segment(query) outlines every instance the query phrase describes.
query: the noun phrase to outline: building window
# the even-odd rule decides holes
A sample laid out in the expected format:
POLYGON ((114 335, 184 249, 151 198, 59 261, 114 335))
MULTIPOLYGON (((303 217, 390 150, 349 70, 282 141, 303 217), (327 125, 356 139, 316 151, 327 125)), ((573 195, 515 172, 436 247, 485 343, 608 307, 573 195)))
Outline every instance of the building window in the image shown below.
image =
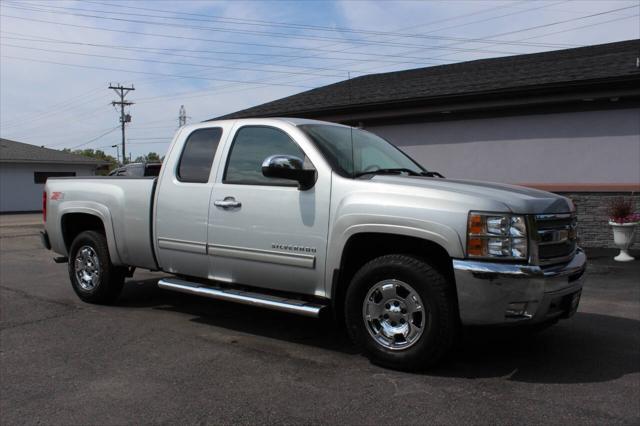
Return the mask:
POLYGON ((76 172, 34 172, 34 184, 42 184, 46 183, 47 178, 52 177, 72 177, 76 176, 76 172))

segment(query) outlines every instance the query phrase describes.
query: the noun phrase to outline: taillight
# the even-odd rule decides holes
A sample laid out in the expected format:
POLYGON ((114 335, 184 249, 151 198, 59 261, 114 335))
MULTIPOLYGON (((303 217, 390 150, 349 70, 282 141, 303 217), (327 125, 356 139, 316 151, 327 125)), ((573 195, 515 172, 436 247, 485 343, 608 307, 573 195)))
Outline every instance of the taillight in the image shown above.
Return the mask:
POLYGON ((47 216, 47 195, 46 191, 43 191, 42 202, 43 221, 46 222, 47 216))

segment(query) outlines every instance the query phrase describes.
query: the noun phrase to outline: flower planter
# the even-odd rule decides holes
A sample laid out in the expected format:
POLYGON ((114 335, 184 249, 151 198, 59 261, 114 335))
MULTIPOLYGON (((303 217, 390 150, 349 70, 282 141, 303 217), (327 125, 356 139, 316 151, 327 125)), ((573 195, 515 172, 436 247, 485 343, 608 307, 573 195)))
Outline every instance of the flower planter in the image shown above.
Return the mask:
POLYGON ((635 260, 628 252, 629 247, 633 245, 636 227, 636 223, 619 223, 611 221, 608 223, 613 227, 614 243, 620 250, 620 252, 614 259, 614 260, 623 262, 635 260))

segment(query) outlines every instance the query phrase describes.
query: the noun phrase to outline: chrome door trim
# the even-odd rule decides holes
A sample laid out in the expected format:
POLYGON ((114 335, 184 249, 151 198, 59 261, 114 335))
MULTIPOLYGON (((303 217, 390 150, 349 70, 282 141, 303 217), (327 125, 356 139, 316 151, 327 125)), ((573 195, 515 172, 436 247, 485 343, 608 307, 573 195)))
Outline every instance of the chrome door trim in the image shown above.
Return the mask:
POLYGON ((208 254, 212 256, 226 257, 259 262, 279 264, 310 269, 315 269, 315 256, 302 254, 285 253, 274 251, 231 246, 210 244, 207 247, 208 254))
POLYGON ((199 254, 207 254, 207 248, 206 243, 202 242, 198 242, 192 241, 164 238, 160 237, 158 240, 158 247, 166 249, 199 254))

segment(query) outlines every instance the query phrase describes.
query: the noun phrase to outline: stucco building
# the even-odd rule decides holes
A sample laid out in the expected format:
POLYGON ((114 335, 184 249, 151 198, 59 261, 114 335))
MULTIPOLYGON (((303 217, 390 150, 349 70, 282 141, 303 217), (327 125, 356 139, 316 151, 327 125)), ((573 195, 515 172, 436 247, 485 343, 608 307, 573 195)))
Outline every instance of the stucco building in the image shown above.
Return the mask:
POLYGON ((77 176, 84 176, 95 175, 97 168, 107 163, 95 159, 5 139, 0 139, 0 213, 38 211, 42 209, 42 195, 44 184, 48 177, 77 176))
POLYGON ((524 185, 560 193, 571 197, 577 205, 580 223, 579 236, 583 246, 612 246, 611 231, 608 227, 606 210, 611 199, 622 195, 634 198, 640 211, 640 39, 572 49, 474 61, 364 76, 318 88, 224 116, 219 118, 286 116, 312 118, 360 126, 384 137, 406 152, 428 169, 437 171, 448 177, 485 180, 524 185))

